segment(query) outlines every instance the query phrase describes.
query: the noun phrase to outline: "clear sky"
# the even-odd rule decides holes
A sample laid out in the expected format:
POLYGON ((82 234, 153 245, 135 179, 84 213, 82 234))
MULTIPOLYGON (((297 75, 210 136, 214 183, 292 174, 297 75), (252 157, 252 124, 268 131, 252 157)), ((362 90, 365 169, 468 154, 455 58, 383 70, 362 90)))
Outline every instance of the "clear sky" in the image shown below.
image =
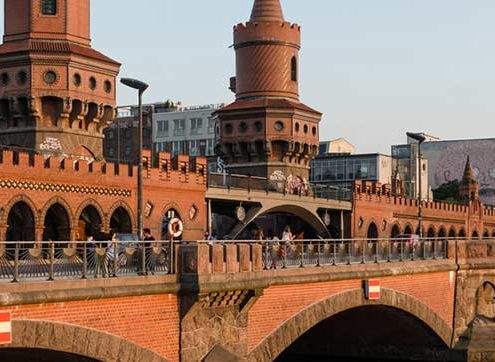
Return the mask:
MULTIPOLYGON (((344 137, 356 145, 359 152, 390 152, 390 144, 403 143, 405 131, 424 131, 445 139, 487 137, 495 136, 495 0, 282 0, 286 18, 301 25, 303 32, 301 59, 301 95, 304 102, 324 113, 321 131, 321 140, 344 137)), ((170 99, 189 105, 229 102, 234 98, 227 88, 229 77, 234 74, 234 52, 228 48, 232 41, 232 24, 248 20, 253 0, 92 0, 92 28, 93 46, 123 63, 121 75, 139 78, 150 83, 151 87, 145 96, 148 102, 170 99)), ((122 104, 134 103, 134 93, 120 87, 117 100, 122 104)))

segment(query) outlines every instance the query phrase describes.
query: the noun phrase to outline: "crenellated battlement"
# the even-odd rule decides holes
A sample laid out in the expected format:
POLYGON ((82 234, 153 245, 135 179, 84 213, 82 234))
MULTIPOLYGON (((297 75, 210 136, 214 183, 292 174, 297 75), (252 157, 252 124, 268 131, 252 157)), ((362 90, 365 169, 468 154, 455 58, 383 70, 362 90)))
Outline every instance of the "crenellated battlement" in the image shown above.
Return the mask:
POLYGON ((249 42, 258 42, 283 43, 287 45, 291 44, 298 48, 300 47, 301 37, 301 28, 299 25, 288 22, 246 22, 234 26, 234 46, 235 48, 249 42))
MULTIPOLYGON (((137 173, 137 166, 128 164, 121 164, 104 161, 94 161, 71 157, 49 156, 34 152, 20 151, 5 149, 0 151, 0 177, 5 176, 40 177, 45 178, 51 175, 58 178, 80 177, 89 182, 93 180, 99 183, 106 181, 110 183, 133 182, 137 173)), ((206 185, 207 171, 207 162, 205 158, 199 157, 179 156, 173 157, 168 153, 160 153, 158 157, 158 167, 152 167, 150 151, 143 151, 143 173, 144 181, 152 183, 158 181, 164 181, 178 183, 198 185, 206 185)))
MULTIPOLYGON (((411 199, 393 194, 391 185, 387 184, 382 184, 378 182, 364 181, 356 181, 354 184, 354 200, 357 201, 380 203, 405 207, 417 208, 419 207, 419 203, 417 199, 411 199)), ((464 214, 468 213, 469 207, 474 205, 466 206, 468 205, 450 203, 444 202, 424 201, 422 205, 423 209, 464 214)), ((483 208, 484 215, 494 216, 495 212, 493 209, 483 208)))

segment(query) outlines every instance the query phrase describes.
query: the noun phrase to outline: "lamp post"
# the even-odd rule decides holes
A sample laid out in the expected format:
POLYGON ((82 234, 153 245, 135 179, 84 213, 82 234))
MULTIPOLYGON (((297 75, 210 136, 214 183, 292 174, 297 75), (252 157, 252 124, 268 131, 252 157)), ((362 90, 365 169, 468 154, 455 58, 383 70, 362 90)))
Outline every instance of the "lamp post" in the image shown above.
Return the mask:
POLYGON ((408 132, 407 135, 410 138, 418 142, 418 160, 419 164, 418 183, 419 183, 418 188, 418 213, 419 233, 419 237, 423 239, 423 206, 422 201, 423 203, 422 196, 422 173, 423 169, 422 164, 422 159, 421 146, 426 140, 425 135, 418 133, 412 133, 408 132))
POLYGON ((123 78, 120 80, 122 84, 134 89, 138 90, 138 110, 139 114, 138 121, 138 169, 137 192, 137 210, 138 232, 139 240, 143 240, 143 164, 142 160, 143 140, 143 121, 142 98, 143 94, 149 86, 145 83, 141 81, 135 79, 127 78, 123 78))

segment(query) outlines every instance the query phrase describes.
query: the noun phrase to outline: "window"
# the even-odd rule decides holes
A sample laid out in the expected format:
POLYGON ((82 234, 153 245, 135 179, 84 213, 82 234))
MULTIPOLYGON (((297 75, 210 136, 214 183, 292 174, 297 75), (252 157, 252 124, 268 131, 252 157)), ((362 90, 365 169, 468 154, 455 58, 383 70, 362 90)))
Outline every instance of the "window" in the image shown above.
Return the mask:
POLYGON ((56 15, 57 11, 57 1, 55 0, 42 0, 41 6, 42 14, 45 15, 56 15))
POLYGON ((298 78, 297 60, 295 56, 291 58, 291 80, 297 82, 298 78))
POLYGON ((97 86, 97 82, 95 77, 90 77, 89 82, 89 86, 91 90, 95 90, 97 86))
POLYGON ((185 119, 177 119, 175 120, 174 121, 174 136, 183 136, 185 135, 186 121, 185 119))
POLYGON ((213 134, 215 131, 215 119, 214 121, 213 117, 208 117, 208 134, 213 134))
POLYGON ((157 135, 159 137, 168 137, 169 135, 169 121, 167 120, 163 120, 165 121, 158 121, 157 124, 158 124, 157 135))
POLYGON ((203 119, 201 118, 191 118, 191 134, 193 135, 197 135, 202 133, 203 123, 203 119))

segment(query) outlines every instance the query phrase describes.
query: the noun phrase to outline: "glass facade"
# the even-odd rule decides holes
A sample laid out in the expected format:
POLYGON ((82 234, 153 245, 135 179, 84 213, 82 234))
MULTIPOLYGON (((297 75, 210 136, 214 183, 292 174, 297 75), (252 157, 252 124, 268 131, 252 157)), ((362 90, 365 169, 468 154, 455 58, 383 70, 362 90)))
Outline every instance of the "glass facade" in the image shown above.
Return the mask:
POLYGON ((380 165, 379 161, 380 155, 350 155, 346 156, 320 157, 312 161, 311 168, 311 182, 317 184, 329 184, 347 187, 351 187, 355 180, 362 180, 379 181, 379 169, 380 165))

